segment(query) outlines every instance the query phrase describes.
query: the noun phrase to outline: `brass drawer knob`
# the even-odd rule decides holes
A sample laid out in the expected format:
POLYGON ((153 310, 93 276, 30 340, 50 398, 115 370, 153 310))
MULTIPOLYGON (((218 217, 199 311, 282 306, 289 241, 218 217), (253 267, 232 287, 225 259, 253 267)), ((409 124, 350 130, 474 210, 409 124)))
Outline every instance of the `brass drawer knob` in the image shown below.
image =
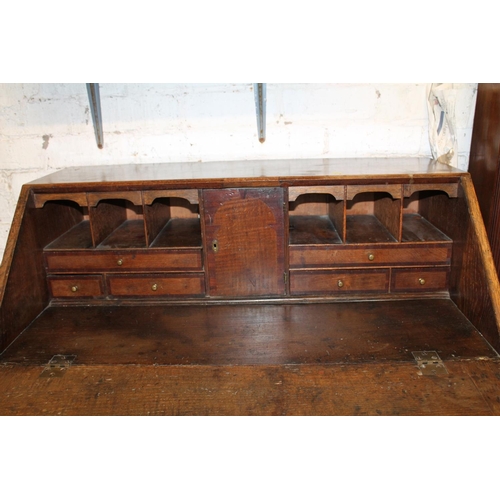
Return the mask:
POLYGON ((78 291, 79 287, 77 285, 73 285, 72 287, 71 285, 71 291, 75 293, 76 292, 78 291))
POLYGON ((118 259, 117 264, 118 266, 122 266, 123 264, 123 259, 118 259))
POLYGON ((158 290, 158 286, 156 283, 151 286, 152 291, 156 291, 158 290))
POLYGON ((368 260, 371 261, 373 261, 375 258, 374 254, 369 254, 368 256, 368 260))
POLYGON ((338 287, 341 288, 344 286, 344 283, 340 278, 337 283, 338 287))
POLYGON ((418 281, 420 285, 425 285, 426 282, 425 279, 421 278, 419 278, 418 281))

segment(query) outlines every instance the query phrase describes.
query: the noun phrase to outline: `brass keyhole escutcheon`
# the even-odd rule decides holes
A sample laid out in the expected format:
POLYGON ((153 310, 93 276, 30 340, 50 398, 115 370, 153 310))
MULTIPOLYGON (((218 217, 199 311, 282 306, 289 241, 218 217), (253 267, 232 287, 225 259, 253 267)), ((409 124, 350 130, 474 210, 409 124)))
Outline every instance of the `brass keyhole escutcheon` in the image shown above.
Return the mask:
POLYGON ((343 281, 339 279, 337 283, 338 287, 341 288, 344 286, 344 282, 343 281))
POLYGON ((152 291, 156 291, 158 290, 158 286, 156 283, 151 286, 152 291))
POLYGON ((117 264, 118 266, 122 266, 123 264, 123 259, 118 259, 117 264))
POLYGON ((425 279, 421 278, 419 278, 418 281, 420 285, 425 285, 426 282, 425 279))
POLYGON ((77 292, 78 291, 78 287, 77 285, 73 285, 71 288, 72 293, 73 292, 77 292))
POLYGON ((218 240, 213 240, 212 244, 212 248, 215 254, 216 253, 217 253, 219 249, 218 240))
POLYGON ((373 261, 375 258, 374 254, 369 254, 368 256, 368 260, 371 261, 373 261))

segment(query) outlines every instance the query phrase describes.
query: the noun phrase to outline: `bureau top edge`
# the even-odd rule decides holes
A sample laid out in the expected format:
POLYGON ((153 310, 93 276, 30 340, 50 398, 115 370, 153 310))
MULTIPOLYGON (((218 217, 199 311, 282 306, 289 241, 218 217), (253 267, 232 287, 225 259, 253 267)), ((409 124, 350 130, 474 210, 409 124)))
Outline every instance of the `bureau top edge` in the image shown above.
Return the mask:
POLYGON ((28 183, 29 186, 38 189, 52 189, 58 186, 65 188, 81 185, 88 187, 97 186, 129 185, 131 190, 147 186, 167 186, 183 188, 192 187, 203 188, 284 186, 293 185, 360 183, 367 184, 380 182, 382 178, 387 183, 412 183, 414 178, 420 182, 431 182, 437 180, 454 182, 467 173, 427 158, 369 158, 363 159, 268 160, 262 160, 196 163, 178 163, 73 167, 60 170, 28 183))

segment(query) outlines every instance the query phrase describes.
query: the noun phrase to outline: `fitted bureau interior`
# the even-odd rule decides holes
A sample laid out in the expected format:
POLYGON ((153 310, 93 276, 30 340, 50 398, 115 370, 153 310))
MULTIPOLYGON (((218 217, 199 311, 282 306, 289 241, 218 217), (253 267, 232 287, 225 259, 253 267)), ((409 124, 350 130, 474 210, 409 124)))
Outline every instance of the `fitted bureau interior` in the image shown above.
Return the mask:
MULTIPOLYGON (((365 175, 356 171, 358 163, 286 162, 286 177, 214 178, 211 166, 190 165, 190 169, 200 168, 202 177, 163 179, 168 169, 103 169, 73 181, 73 171, 63 172, 24 187, 7 253, 0 322, 2 349, 7 349, 4 359, 48 362, 53 354, 77 355, 79 362, 105 362, 110 352, 116 362, 209 363, 305 363, 381 359, 409 359, 413 350, 435 349, 450 356, 483 354, 480 332, 493 344, 500 347, 490 287, 494 280, 479 240, 478 218, 472 216, 476 202, 466 174, 412 162, 414 173, 365 175), (322 169, 318 175, 310 176, 315 167, 322 169)), ((384 169, 392 162, 384 160, 381 164, 384 169)))
MULTIPOLYGON (((380 296, 385 294, 442 293, 448 290, 453 240, 432 222, 436 202, 444 211, 452 211, 457 190, 452 186, 413 186, 394 184, 390 185, 346 185, 289 187, 288 192, 288 261, 281 264, 266 263, 274 274, 262 274, 281 296, 331 298, 348 294, 380 296), (273 284, 285 276, 286 287, 273 284)), ((198 190, 149 190, 141 191, 84 193, 67 200, 58 200, 54 193, 45 201, 43 195, 35 195, 39 211, 58 206, 69 228, 44 248, 49 288, 54 299, 70 300, 86 298, 188 299, 221 295, 220 288, 206 293, 208 280, 203 262, 219 254, 220 237, 203 242, 198 190)), ((245 217, 247 205, 257 211, 256 201, 277 204, 285 189, 227 191, 206 215, 208 221, 215 221, 213 235, 219 231, 216 213, 219 207, 225 207, 224 219, 245 217), (234 205, 237 192, 240 200, 234 205)), ((235 275, 226 273, 225 268, 245 256, 245 268, 237 280, 253 280, 251 266, 262 265, 252 261, 252 239, 238 245, 237 226, 230 230, 222 228, 224 233, 223 248, 238 246, 239 250, 231 255, 218 272, 219 280, 225 272, 227 281, 225 296, 231 297, 235 275)), ((275 228, 262 233, 260 245, 283 229, 275 228)), ((258 222, 251 217, 241 230, 246 231, 258 222)), ((241 296, 254 294, 252 287, 247 285, 241 296)), ((271 245, 258 260, 275 251, 271 245)), ((266 286, 261 285, 260 295, 266 296, 266 286)))

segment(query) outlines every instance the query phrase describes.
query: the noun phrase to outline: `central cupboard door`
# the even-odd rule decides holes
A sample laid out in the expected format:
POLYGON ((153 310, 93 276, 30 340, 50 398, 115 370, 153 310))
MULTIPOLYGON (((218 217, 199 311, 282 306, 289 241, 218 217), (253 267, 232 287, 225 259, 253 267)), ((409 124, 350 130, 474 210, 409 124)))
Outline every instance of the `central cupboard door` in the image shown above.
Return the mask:
POLYGON ((204 190, 203 198, 204 208, 205 238, 210 295, 214 297, 281 296, 285 294, 285 256, 284 217, 284 194, 281 188, 253 188, 249 189, 220 189, 204 190))

